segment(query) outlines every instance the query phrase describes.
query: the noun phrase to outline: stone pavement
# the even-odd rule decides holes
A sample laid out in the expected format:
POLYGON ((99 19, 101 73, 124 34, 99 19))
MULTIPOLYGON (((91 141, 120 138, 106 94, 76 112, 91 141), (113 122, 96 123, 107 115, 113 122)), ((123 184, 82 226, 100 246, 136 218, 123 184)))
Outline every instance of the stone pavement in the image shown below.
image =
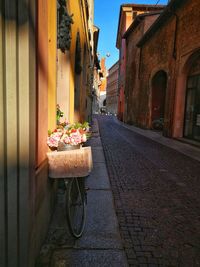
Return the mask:
POLYGON ((200 200, 199 196, 200 188, 200 164, 199 160, 200 154, 200 150, 196 148, 174 140, 163 137, 159 134, 151 131, 139 129, 135 127, 122 124, 110 116, 98 116, 102 143, 115 203, 116 214, 117 214, 122 241, 128 260, 129 266, 138 267, 200 267, 200 200))
POLYGON ((123 249, 119 233, 118 224, 114 208, 113 199, 107 172, 101 141, 99 134, 97 120, 94 119, 92 128, 93 136, 88 144, 92 146, 93 158, 93 170, 86 183, 89 188, 88 194, 86 227, 82 237, 77 240, 71 237, 67 229, 64 213, 64 192, 60 188, 58 195, 58 202, 49 229, 48 234, 36 264, 37 267, 93 267, 107 267, 111 266, 116 267, 124 267, 128 266, 126 256, 123 249))
POLYGON ((175 140, 177 139, 168 138, 163 136, 161 132, 157 131, 150 130, 146 129, 143 129, 136 127, 135 126, 126 124, 120 121, 115 118, 115 122, 132 131, 148 138, 159 143, 178 151, 179 152, 184 154, 196 160, 200 161, 200 144, 197 142, 186 140, 182 138, 175 140))

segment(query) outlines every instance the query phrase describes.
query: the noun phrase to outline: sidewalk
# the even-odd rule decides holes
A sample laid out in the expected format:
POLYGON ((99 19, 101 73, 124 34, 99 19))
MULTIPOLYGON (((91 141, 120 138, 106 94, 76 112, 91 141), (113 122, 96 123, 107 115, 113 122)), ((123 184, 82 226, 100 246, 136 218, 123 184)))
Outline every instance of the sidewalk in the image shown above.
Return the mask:
POLYGON ((111 266, 116 267, 124 267, 128 266, 124 250, 123 250, 120 237, 117 220, 114 208, 113 199, 108 176, 100 137, 99 134, 97 119, 94 119, 92 128, 93 136, 90 141, 90 145, 92 146, 93 158, 93 170, 91 174, 87 179, 86 183, 89 188, 88 194, 87 213, 86 227, 82 237, 80 239, 76 240, 72 238, 66 228, 66 223, 64 215, 63 194, 62 192, 58 193, 58 201, 45 243, 43 246, 36 267, 86 267, 103 267, 103 266, 107 267, 111 266))
POLYGON ((151 130, 143 129, 136 127, 135 126, 126 124, 116 119, 115 117, 115 121, 119 124, 126 128, 131 130, 135 132, 159 143, 178 151, 181 153, 198 161, 200 161, 200 147, 196 147, 190 144, 184 143, 178 140, 170 138, 165 137, 159 132, 158 132, 151 130))

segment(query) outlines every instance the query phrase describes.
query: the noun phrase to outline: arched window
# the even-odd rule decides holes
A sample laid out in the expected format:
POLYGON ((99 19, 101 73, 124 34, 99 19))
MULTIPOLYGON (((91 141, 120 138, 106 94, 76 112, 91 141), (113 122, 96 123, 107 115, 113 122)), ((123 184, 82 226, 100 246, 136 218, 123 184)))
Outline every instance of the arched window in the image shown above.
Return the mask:
POLYGON ((184 125, 184 135, 186 138, 193 139, 199 141, 200 141, 200 54, 193 62, 189 72, 187 81, 186 98, 185 110, 184 125))

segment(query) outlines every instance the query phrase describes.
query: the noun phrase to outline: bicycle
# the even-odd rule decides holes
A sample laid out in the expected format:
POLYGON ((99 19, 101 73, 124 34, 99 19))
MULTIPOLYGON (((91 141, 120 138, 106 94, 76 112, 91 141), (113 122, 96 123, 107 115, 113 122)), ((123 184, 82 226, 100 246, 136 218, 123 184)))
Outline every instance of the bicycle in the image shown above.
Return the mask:
POLYGON ((87 197, 83 178, 74 178, 69 180, 67 179, 64 180, 66 188, 66 216, 70 232, 75 238, 77 238, 81 237, 85 226, 86 214, 86 209, 87 197), (77 180, 80 179, 82 180, 77 180))
POLYGON ((88 176, 92 169, 92 162, 91 147, 84 147, 76 150, 64 151, 56 151, 47 153, 49 168, 49 178, 62 178, 64 181, 66 192, 66 205, 65 209, 67 222, 71 235, 77 238, 81 237, 83 233, 85 225, 86 215, 87 192, 86 191, 84 177, 88 176))

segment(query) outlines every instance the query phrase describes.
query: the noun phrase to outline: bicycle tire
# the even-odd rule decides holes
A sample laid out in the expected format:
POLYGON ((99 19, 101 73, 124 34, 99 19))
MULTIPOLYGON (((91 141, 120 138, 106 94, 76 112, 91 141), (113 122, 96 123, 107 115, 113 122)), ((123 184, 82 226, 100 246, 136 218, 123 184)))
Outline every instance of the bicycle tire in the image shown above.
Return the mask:
MULTIPOLYGON (((78 238, 82 236, 84 229, 85 225, 86 213, 86 201, 85 196, 84 187, 80 188, 80 182, 77 177, 69 180, 66 190, 67 190, 66 195, 66 216, 70 232, 75 238, 78 238)), ((82 179, 84 178, 79 178, 82 179)))

